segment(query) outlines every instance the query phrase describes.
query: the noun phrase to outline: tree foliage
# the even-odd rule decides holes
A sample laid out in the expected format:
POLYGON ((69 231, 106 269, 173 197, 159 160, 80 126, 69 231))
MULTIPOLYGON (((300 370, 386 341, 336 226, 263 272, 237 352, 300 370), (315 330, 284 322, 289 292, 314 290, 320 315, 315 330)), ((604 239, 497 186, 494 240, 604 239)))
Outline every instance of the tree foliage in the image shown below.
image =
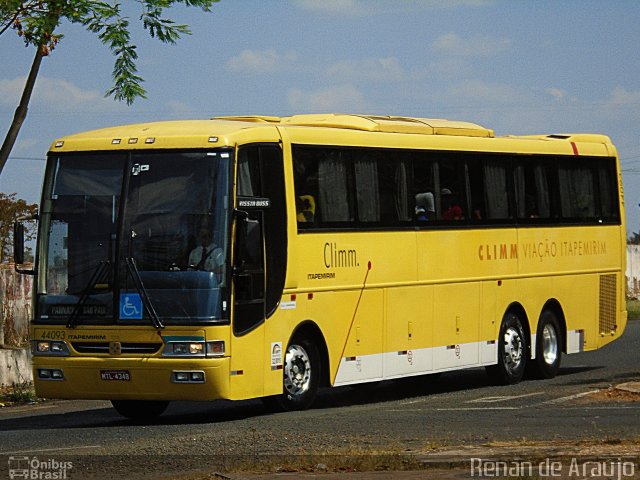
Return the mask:
MULTIPOLYGON (((145 97, 145 91, 141 85, 143 79, 137 74, 136 61, 138 57, 135 45, 131 44, 130 19, 123 14, 120 3, 90 0, 32 0, 28 1, 4 0, 0 5, 0 35, 11 28, 23 39, 25 45, 36 47, 44 57, 49 55, 64 37, 58 30, 63 21, 82 25, 89 31, 97 35, 101 42, 107 46, 115 56, 113 74, 114 86, 106 93, 130 104, 138 97, 145 97)), ((191 7, 197 7, 208 13, 218 0, 134 0, 140 7, 139 21, 152 38, 156 38, 162 42, 174 44, 183 35, 192 33, 187 25, 177 23, 165 17, 165 10, 179 4, 191 7)))
MULTIPOLYGON (((10 261, 13 256, 13 226, 15 221, 20 218, 31 217, 37 213, 37 204, 29 204, 24 200, 16 198, 16 193, 8 194, 0 193, 0 263, 5 263, 10 261)), ((27 223, 25 226, 25 241, 33 240, 35 233, 32 226, 27 223)))
MULTIPOLYGON (((27 47, 35 47, 35 54, 23 94, 11 125, 0 150, 0 173, 3 168, 27 113, 27 108, 39 69, 42 58, 50 55, 63 38, 60 27, 65 21, 74 24, 80 24, 97 36, 102 43, 109 48, 115 57, 113 72, 113 85, 105 94, 130 105, 137 97, 146 98, 146 92, 142 85, 143 79, 137 72, 136 61, 138 57, 136 46, 131 42, 130 19, 122 12, 121 3, 92 0, 0 0, 0 35, 12 30, 22 39, 27 47)), ((218 0, 133 0, 140 8, 139 21, 150 36, 163 42, 173 44, 183 35, 191 33, 189 27, 165 17, 165 10, 180 5, 196 7, 208 13, 218 0)))

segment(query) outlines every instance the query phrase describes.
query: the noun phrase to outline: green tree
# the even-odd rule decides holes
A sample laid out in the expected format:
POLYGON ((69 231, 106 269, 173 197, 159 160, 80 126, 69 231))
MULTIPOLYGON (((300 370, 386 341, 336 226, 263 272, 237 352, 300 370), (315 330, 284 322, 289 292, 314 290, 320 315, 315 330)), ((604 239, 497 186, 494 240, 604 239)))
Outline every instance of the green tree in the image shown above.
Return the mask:
MULTIPOLYGON (((16 198, 16 193, 8 194, 0 193, 0 263, 7 263, 13 258, 13 226, 15 221, 20 218, 33 216, 37 211, 37 204, 29 204, 24 200, 16 198)), ((25 226, 25 240, 29 241, 34 238, 35 232, 29 222, 25 226)))
MULTIPOLYGON (((23 40, 27 46, 35 48, 34 57, 21 98, 13 119, 0 150, 0 174, 4 167, 26 117, 29 103, 41 63, 43 58, 51 54, 63 37, 58 30, 63 21, 83 25, 88 31, 97 35, 101 42, 111 50, 115 57, 113 72, 113 86, 107 91, 106 96, 112 96, 117 100, 131 104, 137 97, 146 98, 145 91, 142 85, 143 79, 137 74, 136 61, 138 57, 135 45, 131 44, 130 20, 122 13, 120 3, 114 2, 87 0, 0 0, 0 35, 11 30, 15 31, 23 40)), ((150 36, 163 42, 173 44, 184 34, 191 34, 188 25, 177 24, 164 16, 165 10, 180 4, 190 7, 198 7, 207 13, 218 0, 135 0, 141 8, 139 20, 150 36)))

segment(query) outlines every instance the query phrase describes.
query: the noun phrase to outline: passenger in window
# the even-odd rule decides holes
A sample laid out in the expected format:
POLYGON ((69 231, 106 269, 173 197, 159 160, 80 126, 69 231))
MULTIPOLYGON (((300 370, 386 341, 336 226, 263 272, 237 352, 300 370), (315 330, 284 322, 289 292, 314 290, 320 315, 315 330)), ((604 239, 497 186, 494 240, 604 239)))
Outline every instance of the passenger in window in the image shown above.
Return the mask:
POLYGON ((535 198, 531 195, 526 195, 525 202, 525 212, 526 218, 539 218, 539 214, 538 214, 536 202, 535 198))
POLYGON ((192 250, 189 256, 189 270, 204 270, 220 274, 223 273, 224 261, 224 251, 212 242, 212 234, 210 229, 204 227, 199 230, 198 239, 199 245, 192 250))
POLYGON ((314 197, 311 195, 302 195, 296 197, 296 203, 297 221, 300 223, 313 223, 315 215, 315 210, 316 206, 314 197))
POLYGON ((462 209, 457 199, 450 189, 444 187, 441 191, 442 213, 442 219, 451 221, 452 220, 461 220, 464 218, 462 209))
POLYGON ((431 221, 435 219, 435 209, 434 196, 432 192, 423 192, 415 195, 415 210, 416 220, 419 222, 424 222, 431 221))

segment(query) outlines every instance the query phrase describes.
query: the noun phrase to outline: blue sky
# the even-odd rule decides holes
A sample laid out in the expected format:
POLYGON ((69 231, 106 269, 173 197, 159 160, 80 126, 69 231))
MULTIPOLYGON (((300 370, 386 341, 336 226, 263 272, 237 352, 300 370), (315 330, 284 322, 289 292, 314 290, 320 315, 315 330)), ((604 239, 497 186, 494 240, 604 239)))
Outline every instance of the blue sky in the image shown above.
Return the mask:
MULTIPOLYGON (((93 128, 143 121, 239 114, 285 115, 312 112, 370 113, 444 118, 474 122, 495 130, 497 135, 545 133, 592 132, 608 134, 617 146, 622 160, 629 230, 640 231, 640 92, 640 2, 633 0, 560 0, 221 0, 208 15, 196 9, 178 8, 167 15, 191 26, 193 33, 172 47, 147 38, 140 27, 133 30, 140 57, 138 65, 149 97, 128 107, 103 96, 111 85, 112 55, 94 36, 79 27, 63 24, 60 31, 66 35, 56 50, 43 63, 28 116, 8 164, 0 177, 0 191, 17 194, 29 201, 38 202, 46 151, 56 137, 93 128)), ((12 31, 0 36, 0 133, 4 136, 17 104, 33 54, 12 31)), ((124 2, 133 22, 137 15, 134 2, 124 2)))

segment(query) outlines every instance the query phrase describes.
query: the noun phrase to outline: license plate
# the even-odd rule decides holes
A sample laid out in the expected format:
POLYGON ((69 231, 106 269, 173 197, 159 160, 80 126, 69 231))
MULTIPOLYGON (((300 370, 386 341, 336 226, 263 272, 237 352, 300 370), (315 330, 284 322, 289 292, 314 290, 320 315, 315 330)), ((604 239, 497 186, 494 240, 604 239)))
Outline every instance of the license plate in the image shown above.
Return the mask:
POLYGON ((101 370, 100 372, 101 380, 106 381, 130 381, 131 378, 128 370, 101 370))

